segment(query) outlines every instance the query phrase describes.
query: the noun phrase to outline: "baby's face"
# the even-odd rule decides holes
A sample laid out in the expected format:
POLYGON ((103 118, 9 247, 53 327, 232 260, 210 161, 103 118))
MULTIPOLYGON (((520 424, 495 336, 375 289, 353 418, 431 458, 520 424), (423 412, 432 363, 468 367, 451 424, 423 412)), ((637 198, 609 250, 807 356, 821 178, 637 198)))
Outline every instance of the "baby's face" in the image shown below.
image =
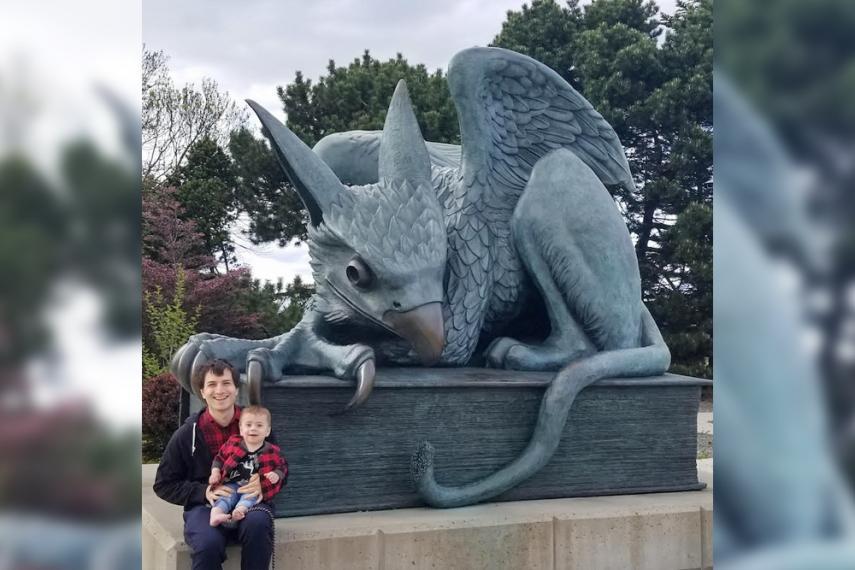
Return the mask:
POLYGON ((263 442, 270 433, 271 429, 266 415, 262 414, 253 414, 243 412, 240 418, 240 434, 247 444, 257 445, 263 442))

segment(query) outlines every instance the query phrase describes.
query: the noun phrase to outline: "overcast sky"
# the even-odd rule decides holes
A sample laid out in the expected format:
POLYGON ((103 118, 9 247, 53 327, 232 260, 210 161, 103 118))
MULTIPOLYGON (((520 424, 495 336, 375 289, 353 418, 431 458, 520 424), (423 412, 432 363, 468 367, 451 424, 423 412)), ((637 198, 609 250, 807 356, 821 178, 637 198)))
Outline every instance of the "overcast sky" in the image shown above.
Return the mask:
MULTIPOLYGON (((144 0, 143 5, 143 39, 148 49, 164 51, 170 58, 170 68, 176 83, 200 82, 203 77, 213 78, 236 100, 255 99, 280 119, 285 119, 275 88, 290 83, 298 70, 311 80, 325 74, 328 61, 332 58, 339 65, 347 64, 368 49, 375 58, 386 60, 400 52, 412 64, 424 63, 429 70, 444 69, 453 54, 468 47, 487 45, 500 30, 508 10, 520 10, 523 0, 317 0, 313 2, 289 0, 268 0, 237 2, 222 0, 144 0)), ((275 280, 278 276, 288 281, 295 275, 309 276, 308 258, 302 249, 279 248, 273 244, 248 250, 239 245, 240 260, 251 267, 256 278, 275 280)), ((676 0, 659 1, 662 11, 672 12, 676 0)))

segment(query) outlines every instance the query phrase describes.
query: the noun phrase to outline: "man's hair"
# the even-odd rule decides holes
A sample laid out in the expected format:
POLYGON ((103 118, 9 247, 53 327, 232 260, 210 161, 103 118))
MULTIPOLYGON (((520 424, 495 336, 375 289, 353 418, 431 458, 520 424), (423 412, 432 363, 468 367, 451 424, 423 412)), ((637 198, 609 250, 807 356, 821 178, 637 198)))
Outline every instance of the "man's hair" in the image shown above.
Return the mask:
POLYGON ((263 415, 267 417, 268 425, 272 425, 272 416, 270 411, 265 407, 258 405, 251 405, 245 407, 241 409, 241 419, 247 414, 258 415, 263 415))
POLYGON ((192 384, 193 388, 201 395, 206 375, 211 372, 216 376, 223 376, 226 371, 229 371, 236 387, 239 388, 239 376, 235 368, 229 362, 220 359, 216 359, 201 366, 193 377, 192 384))

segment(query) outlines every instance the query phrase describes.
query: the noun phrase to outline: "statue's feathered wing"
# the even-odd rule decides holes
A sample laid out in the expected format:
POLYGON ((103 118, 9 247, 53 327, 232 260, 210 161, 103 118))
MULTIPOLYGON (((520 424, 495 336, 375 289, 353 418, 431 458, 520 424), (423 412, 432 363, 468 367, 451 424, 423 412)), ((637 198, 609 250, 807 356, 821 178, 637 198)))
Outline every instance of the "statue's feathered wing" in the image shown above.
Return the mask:
POLYGON ((537 162, 553 150, 566 148, 578 155, 606 185, 634 186, 624 151, 613 129, 582 95, 550 68, 526 56, 499 48, 471 48, 458 53, 451 61, 448 73, 449 87, 457 109, 462 141, 461 165, 454 184, 440 190, 440 197, 448 215, 449 249, 448 261, 450 278, 447 293, 450 316, 447 320, 448 360, 461 363, 464 354, 472 354, 481 332, 490 335, 518 310, 525 281, 524 269, 510 237, 511 216, 537 162))
MULTIPOLYGON (((457 109, 463 145, 462 160, 459 146, 427 142, 432 164, 440 168, 461 168, 466 187, 490 187, 492 196, 519 196, 535 162, 552 150, 563 147, 572 150, 592 169, 605 184, 633 188, 634 184, 623 149, 614 130, 581 94, 550 68, 526 56, 500 48, 471 48, 458 53, 452 60, 448 72, 448 83, 457 109)), ((333 169, 345 184, 364 184, 376 182, 377 152, 381 131, 352 131, 330 135, 313 148, 333 169), (364 180, 350 181, 349 172, 368 164, 372 167, 364 180)))
POLYGON ((514 207, 527 182, 534 164, 549 152, 562 147, 571 150, 585 162, 605 184, 633 188, 634 184, 623 148, 613 129, 587 100, 554 71, 527 56, 499 48, 471 48, 458 53, 451 61, 448 74, 449 86, 458 111, 462 143, 462 183, 472 192, 482 196, 489 207, 502 210, 514 207))

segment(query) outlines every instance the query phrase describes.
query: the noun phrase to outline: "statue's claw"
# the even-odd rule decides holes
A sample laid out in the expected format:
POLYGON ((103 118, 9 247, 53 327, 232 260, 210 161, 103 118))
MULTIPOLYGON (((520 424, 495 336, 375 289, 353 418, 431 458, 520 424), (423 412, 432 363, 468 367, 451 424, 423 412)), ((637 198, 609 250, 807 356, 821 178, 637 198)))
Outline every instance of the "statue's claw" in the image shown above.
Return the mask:
POLYGON ((263 378, 263 367, 262 363, 256 360, 250 360, 247 365, 246 374, 246 378, 249 401, 251 405, 261 405, 261 389, 263 378))
POLYGON ((255 341, 231 338, 226 336, 208 333, 200 333, 190 337, 187 342, 176 351, 170 363, 170 370, 186 391, 198 397, 202 397, 193 386, 193 378, 203 365, 215 359, 225 360, 234 365, 243 361, 252 350, 258 348, 260 343, 275 340, 263 341, 255 341))
POLYGON ((341 415, 358 406, 365 402, 368 398, 374 386, 375 374, 375 365, 373 359, 369 359, 360 365, 356 373, 356 379, 357 387, 355 393, 351 399, 342 410, 335 412, 330 415, 341 415))
POLYGON ((175 352, 170 362, 169 370, 182 385, 186 390, 190 387, 186 385, 181 373, 181 367, 180 362, 185 353, 188 349, 188 345, 186 343, 175 352))
POLYGON ((194 364, 201 354, 197 345, 192 343, 186 343, 175 355, 172 362, 173 366, 172 371, 184 388, 190 393, 194 393, 192 386, 192 375, 194 368, 194 364))
MULTIPOLYGON (((189 372, 189 381, 192 387, 192 380, 198 372, 210 359, 207 353, 200 348, 192 361, 189 372)), ((202 398, 201 393, 194 388, 194 392, 197 397, 202 398)))
POLYGON ((186 390, 191 393, 195 392, 192 387, 193 372, 206 361, 206 357, 199 358, 203 352, 207 353, 204 347, 205 343, 221 336, 208 333, 200 333, 191 337, 187 342, 176 351, 171 360, 169 370, 186 390))
POLYGON ((495 368, 499 369, 506 368, 506 359, 511 349, 520 344, 520 342, 508 337, 500 337, 493 340, 484 352, 485 358, 485 363, 488 368, 495 368))

